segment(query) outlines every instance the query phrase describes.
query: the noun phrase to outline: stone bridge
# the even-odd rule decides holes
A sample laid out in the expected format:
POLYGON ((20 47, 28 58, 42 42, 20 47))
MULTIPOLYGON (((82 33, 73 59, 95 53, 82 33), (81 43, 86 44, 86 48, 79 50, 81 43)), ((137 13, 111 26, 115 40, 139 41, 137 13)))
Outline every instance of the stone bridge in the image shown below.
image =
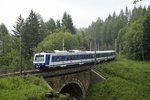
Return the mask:
POLYGON ((94 82, 95 83, 97 81, 102 79, 103 77, 98 75, 97 73, 92 70, 91 71, 91 66, 74 66, 76 67, 67 68, 69 67, 65 68, 61 68, 56 70, 50 71, 43 73, 43 75, 41 75, 53 89, 61 93, 66 93, 70 94, 71 97, 75 97, 78 100, 82 100, 84 99, 88 88, 90 84, 94 82))

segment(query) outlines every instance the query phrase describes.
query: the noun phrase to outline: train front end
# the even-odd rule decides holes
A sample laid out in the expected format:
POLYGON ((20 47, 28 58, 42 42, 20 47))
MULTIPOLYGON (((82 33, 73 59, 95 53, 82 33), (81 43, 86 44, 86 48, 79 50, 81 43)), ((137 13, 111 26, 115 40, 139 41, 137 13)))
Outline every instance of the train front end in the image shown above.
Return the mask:
POLYGON ((36 53, 34 56, 33 64, 34 68, 39 69, 47 69, 49 66, 50 55, 49 55, 45 53, 36 53))

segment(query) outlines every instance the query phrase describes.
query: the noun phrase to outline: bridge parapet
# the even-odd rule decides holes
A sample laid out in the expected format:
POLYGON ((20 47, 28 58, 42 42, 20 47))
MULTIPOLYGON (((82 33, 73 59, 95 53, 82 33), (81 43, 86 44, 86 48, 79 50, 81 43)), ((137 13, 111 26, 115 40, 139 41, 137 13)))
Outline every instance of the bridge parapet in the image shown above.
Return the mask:
POLYGON ((37 74, 43 77, 52 77, 65 75, 69 74, 76 73, 88 70, 90 70, 91 66, 74 66, 72 67, 65 67, 61 68, 51 69, 47 71, 42 71, 44 72, 37 74))

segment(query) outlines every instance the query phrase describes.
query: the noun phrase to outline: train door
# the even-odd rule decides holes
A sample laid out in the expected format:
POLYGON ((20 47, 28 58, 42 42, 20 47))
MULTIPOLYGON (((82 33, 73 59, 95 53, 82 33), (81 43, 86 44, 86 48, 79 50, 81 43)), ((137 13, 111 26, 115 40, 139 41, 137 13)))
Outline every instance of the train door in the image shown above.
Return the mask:
POLYGON ((46 54, 46 58, 45 63, 46 67, 49 67, 50 65, 50 54, 46 54))

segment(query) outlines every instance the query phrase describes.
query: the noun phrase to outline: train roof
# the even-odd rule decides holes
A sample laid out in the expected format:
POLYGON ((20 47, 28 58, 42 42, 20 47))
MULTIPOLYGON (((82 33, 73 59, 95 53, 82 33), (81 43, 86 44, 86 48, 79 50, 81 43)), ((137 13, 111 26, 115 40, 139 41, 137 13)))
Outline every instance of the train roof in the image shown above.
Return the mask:
MULTIPOLYGON (((85 53, 86 54, 95 53, 95 51, 87 51, 75 50, 63 51, 57 50, 53 50, 55 51, 51 51, 47 52, 45 51, 38 53, 34 54, 37 55, 50 54, 59 54, 57 55, 62 54, 60 55, 65 54, 69 54, 67 55, 72 54, 81 54, 85 53)), ((108 50, 104 51, 96 51, 96 53, 108 53, 113 52, 113 53, 116 51, 112 50, 108 50)))

